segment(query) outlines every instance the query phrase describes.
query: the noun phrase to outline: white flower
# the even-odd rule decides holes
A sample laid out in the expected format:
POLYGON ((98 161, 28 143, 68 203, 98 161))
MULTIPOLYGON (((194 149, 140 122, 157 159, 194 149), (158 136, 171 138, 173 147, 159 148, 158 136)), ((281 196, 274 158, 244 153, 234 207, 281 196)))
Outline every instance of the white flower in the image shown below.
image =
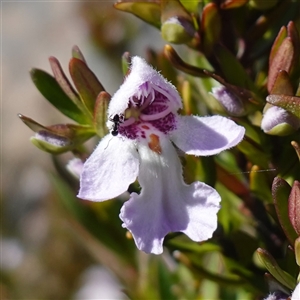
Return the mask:
POLYGON ((118 196, 128 189, 129 185, 138 179, 141 189, 140 194, 132 193, 130 199, 123 205, 120 215, 124 227, 130 231, 138 248, 148 253, 160 254, 163 250, 162 244, 165 236, 170 232, 183 232, 193 240, 198 242, 206 240, 211 237, 217 226, 217 213, 219 209, 220 196, 215 189, 203 183, 197 181, 189 185, 185 184, 182 177, 182 167, 174 145, 188 154, 195 155, 213 155, 236 145, 242 140, 245 130, 229 119, 218 116, 209 117, 181 116, 177 114, 178 109, 182 108, 182 101, 176 89, 142 59, 138 57, 133 57, 131 71, 123 84, 111 99, 108 111, 108 126, 112 133, 104 137, 84 165, 80 183, 79 198, 95 201, 104 201, 118 196))

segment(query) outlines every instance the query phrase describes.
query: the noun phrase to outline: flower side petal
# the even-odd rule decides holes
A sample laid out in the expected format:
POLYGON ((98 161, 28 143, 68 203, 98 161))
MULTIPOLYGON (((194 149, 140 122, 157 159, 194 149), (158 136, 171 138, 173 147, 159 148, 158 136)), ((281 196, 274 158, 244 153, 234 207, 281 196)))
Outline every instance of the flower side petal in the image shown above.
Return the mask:
POLYGON ((138 154, 131 140, 124 139, 108 135, 103 138, 95 150, 84 164, 83 170, 80 179, 80 188, 78 196, 80 198, 93 201, 104 201, 115 197, 125 192, 130 184, 136 180, 139 168, 139 161, 138 154))
POLYGON ((220 116, 203 117, 191 116, 183 116, 178 118, 177 129, 171 134, 171 140, 183 151, 188 154, 199 156, 207 156, 217 154, 224 150, 234 147, 243 139, 245 132, 244 127, 238 125, 231 120, 220 116))
POLYGON ((143 59, 137 56, 132 57, 131 64, 131 70, 128 76, 126 77, 124 82, 118 90, 113 96, 110 102, 108 110, 109 115, 112 115, 122 113, 128 108, 128 101, 130 97, 136 94, 140 86, 147 82, 151 83, 168 93, 172 99, 175 109, 176 110, 182 107, 182 101, 175 87, 169 82, 161 75, 155 70, 143 59))
POLYGON ((220 196, 212 187, 200 182, 195 182, 190 185, 186 185, 183 181, 181 164, 174 147, 167 138, 160 137, 162 153, 158 154, 150 150, 147 146, 140 145, 138 149, 141 159, 140 171, 138 179, 142 188, 140 194, 132 193, 130 198, 123 206, 121 210, 120 217, 124 223, 123 224, 132 234, 136 244, 139 249, 147 253, 161 254, 163 250, 162 244, 165 236, 170 232, 183 232, 195 241, 202 241, 211 237, 217 226, 217 213, 219 209, 220 196))

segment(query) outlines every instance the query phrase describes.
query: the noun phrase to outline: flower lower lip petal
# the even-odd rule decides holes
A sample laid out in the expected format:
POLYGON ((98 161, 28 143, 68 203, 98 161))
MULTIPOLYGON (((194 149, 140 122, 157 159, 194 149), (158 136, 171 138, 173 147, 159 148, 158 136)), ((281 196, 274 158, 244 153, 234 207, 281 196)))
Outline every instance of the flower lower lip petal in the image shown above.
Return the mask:
POLYGON ((191 185, 186 185, 183 181, 180 161, 172 144, 165 138, 160 137, 160 143, 163 151, 159 154, 151 150, 145 145, 139 147, 139 151, 141 158, 140 172, 138 179, 142 189, 140 194, 132 193, 130 200, 125 203, 121 210, 120 217, 124 222, 123 226, 130 230, 139 249, 149 253, 160 254, 163 250, 162 245, 165 235, 171 232, 183 232, 195 241, 202 241, 210 238, 217 226, 217 213, 219 209, 220 196, 214 189, 201 182, 196 182, 191 185))

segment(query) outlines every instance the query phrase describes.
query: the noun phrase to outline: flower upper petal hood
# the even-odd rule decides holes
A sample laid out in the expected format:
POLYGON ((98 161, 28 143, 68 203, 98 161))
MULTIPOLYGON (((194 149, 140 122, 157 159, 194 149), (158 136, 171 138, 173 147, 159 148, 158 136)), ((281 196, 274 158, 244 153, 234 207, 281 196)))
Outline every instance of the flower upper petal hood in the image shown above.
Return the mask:
POLYGON ((118 196, 127 190, 129 185, 136 180, 139 168, 139 160, 138 155, 134 146, 130 141, 119 138, 113 138, 107 136, 101 140, 101 141, 95 150, 84 164, 83 171, 80 180, 80 190, 78 196, 79 198, 86 199, 93 201, 104 201, 118 196))
POLYGON ((113 96, 110 102, 108 110, 108 114, 111 115, 122 113, 127 109, 128 105, 128 99, 136 94, 140 91, 142 94, 144 87, 145 83, 152 85, 152 88, 158 88, 163 91, 169 94, 172 99, 172 103, 175 111, 182 108, 182 101, 175 87, 149 65, 147 64, 145 60, 136 56, 131 59, 131 67, 129 75, 126 77, 124 82, 113 96))
POLYGON ((205 117, 189 116, 183 116, 178 118, 177 130, 174 131, 171 136, 171 140, 182 150, 188 154, 199 156, 205 156, 217 154, 224 150, 231 148, 238 144, 243 139, 245 132, 244 127, 238 125, 231 120, 220 116, 205 117))

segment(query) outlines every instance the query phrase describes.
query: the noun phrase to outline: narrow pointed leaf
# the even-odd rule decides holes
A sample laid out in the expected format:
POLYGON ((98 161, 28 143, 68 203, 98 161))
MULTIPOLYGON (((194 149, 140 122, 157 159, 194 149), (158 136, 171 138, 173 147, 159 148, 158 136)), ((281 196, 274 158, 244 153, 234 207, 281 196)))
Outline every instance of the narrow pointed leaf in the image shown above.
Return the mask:
POLYGON ((169 45, 165 45, 164 49, 164 53, 167 58, 174 66, 176 68, 181 71, 193 76, 198 77, 208 77, 210 73, 209 71, 190 65, 182 60, 177 53, 173 47, 169 45))
POLYGON ((107 112, 108 104, 110 100, 111 96, 106 92, 100 92, 96 100, 93 119, 94 126, 99 136, 102 137, 108 133, 108 130, 106 126, 107 116, 107 112))
POLYGON ((266 250, 259 248, 256 253, 257 253, 259 258, 273 277, 277 280, 282 284, 292 290, 295 287, 296 283, 296 279, 294 278, 289 274, 281 269, 274 258, 269 254, 266 250))
POLYGON ((277 77, 273 86, 270 94, 274 94, 279 95, 284 94, 282 95, 293 96, 294 94, 293 87, 290 79, 288 73, 284 70, 280 70, 278 73, 277 77))
POLYGON ((125 77, 128 71, 129 71, 131 60, 130 54, 129 52, 125 52, 122 56, 122 68, 123 74, 125 77))
POLYGON ((300 267, 300 238, 299 236, 296 240, 294 245, 295 255, 297 265, 300 267))
POLYGON ((194 1, 186 0, 180 0, 181 3, 187 11, 193 13, 197 14, 199 10, 199 5, 201 1, 199 0, 194 1))
POLYGON ((185 9, 184 7, 179 0, 163 0, 165 1, 161 1, 161 21, 162 23, 166 21, 170 18, 174 17, 179 18, 177 17, 182 17, 191 22, 192 22, 192 19, 190 15, 185 9))
POLYGON ((277 54, 279 47, 280 47, 284 40, 287 36, 287 30, 285 26, 282 26, 274 42, 270 53, 269 60, 269 65, 271 65, 276 54, 277 54))
POLYGON ((41 130, 46 130, 48 129, 44 126, 40 124, 32 119, 25 116, 21 114, 18 114, 18 116, 24 123, 25 124, 32 130, 35 132, 37 132, 41 130))
POLYGON ((293 227, 289 218, 288 205, 288 200, 291 190, 291 188, 287 182, 283 179, 279 177, 276 177, 273 182, 272 187, 272 194, 275 207, 280 224, 285 234, 291 245, 294 245, 294 242, 297 237, 297 235, 293 227))
POLYGON ((220 63, 220 66, 227 82, 231 84, 246 88, 250 90, 255 92, 256 88, 255 88, 254 84, 247 73, 244 68, 234 55, 227 49, 224 47, 218 44, 214 49, 216 57, 217 57, 220 63))
POLYGON ((288 111, 297 117, 300 118, 300 97, 284 95, 275 95, 271 94, 273 95, 268 95, 266 99, 268 103, 272 104, 273 105, 278 106, 288 111))
POLYGON ((221 4, 221 8, 224 9, 230 9, 239 7, 244 5, 250 0, 226 0, 221 4))
POLYGON ((269 185, 267 173, 265 172, 260 172, 259 173, 260 169, 258 166, 254 165, 251 169, 250 176, 249 175, 250 186, 250 190, 261 199, 265 202, 272 202, 272 196, 269 185))
POLYGON ((101 91, 105 91, 103 87, 93 72, 89 68, 86 63, 81 60, 76 58, 72 58, 69 64, 69 68, 70 74, 77 89, 84 104, 89 111, 92 116, 94 108, 95 102, 98 95, 101 91))
POLYGON ((291 192, 289 196, 288 203, 288 213, 290 221, 295 231, 297 232, 298 236, 300 236, 300 182, 298 181, 294 181, 291 192))
POLYGON ((81 51, 78 46, 74 45, 76 46, 73 46, 72 51, 72 57, 79 59, 85 63, 86 63, 86 61, 81 51))
POLYGON ((292 141, 291 144, 294 148, 298 157, 299 161, 300 159, 300 146, 296 141, 292 141))
POLYGON ((273 59, 269 67, 268 80, 267 87, 268 91, 271 91, 272 89, 279 71, 284 70, 289 73, 293 65, 295 58, 295 50, 292 41, 290 37, 286 37, 280 46, 273 59))
POLYGON ((79 109, 65 93, 57 82, 54 77, 42 70, 36 69, 32 69, 30 73, 33 82, 37 88, 46 99, 62 113, 68 117, 81 124, 88 124, 89 120, 87 116, 85 116, 83 112, 79 109))
POLYGON ((130 2, 118 2, 113 5, 117 9, 134 14, 135 16, 152 25, 159 29, 161 25, 161 8, 159 3, 153 2, 139 2, 134 1, 130 2))
POLYGON ((214 3, 208 3, 204 8, 202 13, 201 28, 203 34, 202 45, 205 52, 206 53, 211 53, 212 50, 215 44, 218 42, 221 31, 221 18, 219 12, 218 6, 214 3))
POLYGON ((245 137, 243 141, 237 145, 237 148, 247 157, 250 162, 261 167, 261 168, 266 169, 268 168, 269 160, 269 153, 267 153, 262 149, 260 149, 259 145, 256 145, 252 140, 245 137))
POLYGON ((54 57, 50 57, 49 60, 52 71, 56 80, 62 89, 66 94, 78 107, 82 109, 83 105, 78 94, 74 89, 68 79, 64 73, 60 64, 58 60, 54 57))
POLYGON ((223 184, 226 188, 238 196, 242 196, 242 197, 248 194, 249 193, 249 189, 247 185, 243 182, 242 178, 239 178, 242 174, 241 170, 235 165, 235 159, 234 162, 230 161, 230 152, 228 152, 228 156, 225 152, 215 157, 216 163, 217 178, 219 182, 223 184), (228 157, 225 161, 221 158, 228 157))

